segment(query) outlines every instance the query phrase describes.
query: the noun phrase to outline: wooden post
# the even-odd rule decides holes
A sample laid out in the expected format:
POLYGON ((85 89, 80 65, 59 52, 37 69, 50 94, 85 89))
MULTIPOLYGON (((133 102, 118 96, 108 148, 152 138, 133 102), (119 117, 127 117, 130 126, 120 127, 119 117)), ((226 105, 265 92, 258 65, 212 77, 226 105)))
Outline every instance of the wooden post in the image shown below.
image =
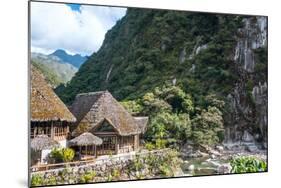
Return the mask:
POLYGON ((97 156, 96 147, 97 149, 96 145, 94 145, 95 154, 94 154, 96 158, 97 156))
POLYGON ((53 121, 51 121, 51 137, 53 140, 54 136, 54 130, 53 121))
POLYGON ((115 154, 118 154, 118 147, 117 136, 115 136, 115 154))
POLYGON ((40 150, 40 164, 42 164, 42 150, 40 150))
POLYGON ((35 126, 33 134, 35 139, 37 131, 37 126, 35 126))
POLYGON ((134 137, 134 151, 136 151, 138 149, 139 145, 139 136, 137 133, 134 137))

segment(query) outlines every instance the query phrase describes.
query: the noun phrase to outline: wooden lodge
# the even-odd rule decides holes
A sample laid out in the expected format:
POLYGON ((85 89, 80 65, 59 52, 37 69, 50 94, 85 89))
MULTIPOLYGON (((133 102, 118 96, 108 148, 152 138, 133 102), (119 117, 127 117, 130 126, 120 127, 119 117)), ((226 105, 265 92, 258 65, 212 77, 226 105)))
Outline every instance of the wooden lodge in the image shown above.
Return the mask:
MULTIPOLYGON (((70 109, 73 114, 77 120, 74 125, 74 129, 72 133, 72 136, 76 137, 86 132, 92 133, 94 135, 102 139, 102 144, 96 146, 96 151, 93 151, 93 146, 90 150, 87 146, 86 148, 89 155, 94 154, 98 156, 101 155, 116 154, 128 152, 135 151, 139 149, 139 136, 145 131, 147 122, 148 122, 148 117, 138 117, 134 118, 130 113, 126 111, 124 107, 115 100, 113 96, 107 91, 102 91, 100 92, 96 92, 80 94, 76 96, 75 100, 70 109)), ((85 150, 81 152, 85 153, 85 150)))
POLYGON ((139 150, 140 136, 145 132, 148 119, 148 117, 133 117, 130 113, 126 111, 124 107, 107 91, 78 94, 69 110, 54 92, 50 85, 46 81, 43 75, 36 68, 31 65, 31 124, 30 128, 31 145, 32 151, 39 153, 39 157, 36 157, 37 162, 47 162, 47 157, 53 147, 72 147, 80 155, 95 157, 102 155, 117 154, 135 151, 139 150))
POLYGON ((76 121, 76 119, 68 109, 65 105, 54 92, 50 85, 46 82, 44 76, 35 67, 31 65, 31 100, 30 98, 31 104, 31 128, 30 133, 31 139, 33 139, 40 135, 46 135, 50 138, 60 143, 61 147, 66 147, 66 141, 69 134, 69 126, 71 123, 76 121))

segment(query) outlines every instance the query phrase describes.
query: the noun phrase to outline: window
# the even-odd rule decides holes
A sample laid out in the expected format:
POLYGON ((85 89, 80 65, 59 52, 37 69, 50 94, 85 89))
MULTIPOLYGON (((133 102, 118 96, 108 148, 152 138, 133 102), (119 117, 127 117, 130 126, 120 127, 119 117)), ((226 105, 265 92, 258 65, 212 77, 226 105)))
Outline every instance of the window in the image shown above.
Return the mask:
POLYGON ((115 131, 111 124, 109 124, 107 120, 104 120, 100 126, 94 131, 99 132, 115 132, 115 131))
POLYGON ((98 146, 97 147, 97 151, 98 155, 107 154, 114 154, 115 152, 116 145, 117 141, 117 137, 115 136, 104 136, 102 137, 101 135, 101 137, 103 141, 102 145, 98 146))
POLYGON ((64 124, 63 126, 62 122, 58 122, 60 123, 56 123, 54 126, 54 137, 63 137, 67 136, 68 131, 67 127, 68 126, 64 124))
POLYGON ((51 137, 51 129, 50 124, 49 124, 46 122, 35 122, 37 123, 32 123, 31 126, 31 138, 33 138, 37 136, 38 135, 46 135, 50 137, 51 137))

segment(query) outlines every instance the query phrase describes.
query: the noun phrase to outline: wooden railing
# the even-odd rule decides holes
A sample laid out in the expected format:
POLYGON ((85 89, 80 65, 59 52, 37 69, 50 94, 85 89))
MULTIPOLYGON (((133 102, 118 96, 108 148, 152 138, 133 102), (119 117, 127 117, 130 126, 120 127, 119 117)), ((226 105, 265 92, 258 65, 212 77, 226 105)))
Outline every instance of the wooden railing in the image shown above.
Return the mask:
POLYGON ((131 160, 135 159, 136 155, 143 157, 147 156, 149 154, 160 155, 164 152, 170 150, 167 148, 165 149, 149 151, 144 151, 134 154, 130 153, 124 154, 115 155, 108 157, 110 156, 104 156, 104 158, 99 158, 87 160, 78 161, 62 163, 50 164, 44 164, 36 165, 31 167, 31 172, 35 172, 51 170, 55 170, 67 167, 73 167, 86 165, 90 164, 103 163, 107 162, 111 160, 115 161, 122 160, 131 160))

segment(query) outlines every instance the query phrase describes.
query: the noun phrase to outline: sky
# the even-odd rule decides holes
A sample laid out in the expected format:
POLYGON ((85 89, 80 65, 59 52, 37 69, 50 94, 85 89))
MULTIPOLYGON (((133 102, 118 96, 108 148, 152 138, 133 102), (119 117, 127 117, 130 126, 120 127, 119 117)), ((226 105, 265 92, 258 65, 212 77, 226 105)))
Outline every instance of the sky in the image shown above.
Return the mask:
POLYGON ((49 54, 53 52, 57 49, 62 49, 71 54, 90 55, 98 50, 102 44, 106 32, 114 26, 118 20, 124 16, 126 12, 126 8, 108 7, 87 5, 71 4, 45 3, 39 2, 31 2, 31 51, 45 54, 49 54))

